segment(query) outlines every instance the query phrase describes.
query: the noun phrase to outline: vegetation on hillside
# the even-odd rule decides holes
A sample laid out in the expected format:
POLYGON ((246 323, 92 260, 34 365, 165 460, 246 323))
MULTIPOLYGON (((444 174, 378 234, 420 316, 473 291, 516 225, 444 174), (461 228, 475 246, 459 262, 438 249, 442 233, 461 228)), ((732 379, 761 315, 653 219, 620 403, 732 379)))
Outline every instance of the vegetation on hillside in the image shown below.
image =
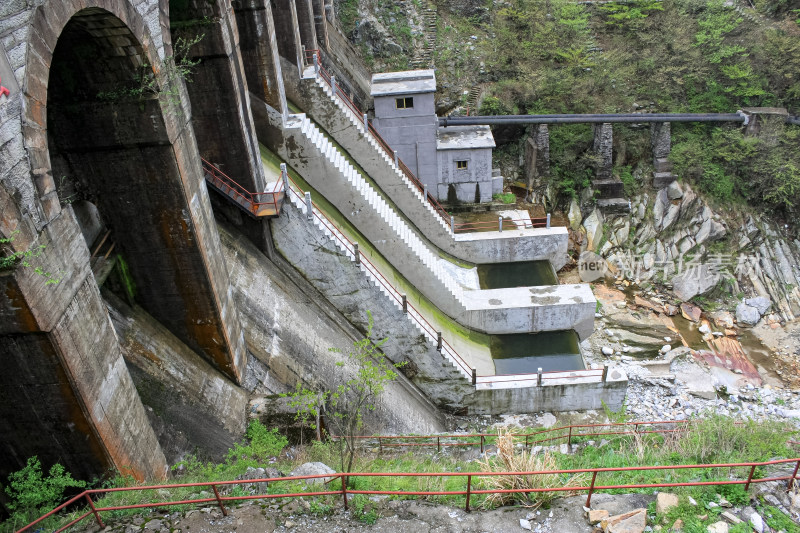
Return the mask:
MULTIPOLYGON (((791 114, 800 114, 800 4, 791 0, 756 0, 752 2, 717 0, 634 0, 581 4, 572 0, 485 0, 486 15, 468 17, 448 9, 447 0, 437 0, 440 20, 436 54, 437 77, 441 88, 464 98, 463 92, 480 83, 487 87, 481 114, 675 112, 734 112, 745 107, 786 107, 791 114)), ((789 220, 800 212, 796 198, 800 188, 800 152, 796 127, 787 128, 770 141, 746 139, 738 125, 673 124, 675 174, 698 184, 703 191, 721 201, 753 205, 789 220)), ((588 125, 551 127, 551 180, 564 199, 574 195, 587 185, 594 163, 588 152, 593 139, 588 125)), ((628 179, 625 193, 634 194, 650 171, 649 131, 619 125, 614 127, 616 174, 640 177, 639 181, 628 179)), ((498 149, 510 161, 518 161, 520 142, 498 149)))
MULTIPOLYGON (((592 440, 581 452, 571 455, 547 452, 534 455, 521 448, 522 439, 509 433, 499 439, 488 437, 486 443, 489 453, 482 457, 445 447, 443 452, 435 453, 436 447, 411 452, 361 449, 352 466, 355 472, 460 472, 559 469, 763 461, 797 454, 786 443, 794 435, 785 423, 746 421, 736 425, 731 418, 711 415, 690 425, 687 431, 667 434, 607 435, 603 442, 592 440)), ((250 467, 269 466, 288 473, 304 462, 317 461, 333 466, 341 461, 341 448, 336 442, 314 442, 310 445, 288 447, 285 437, 255 421, 248 427, 248 441, 234 446, 223 463, 203 463, 192 457, 176 466, 176 484, 236 479, 250 467)), ((59 466, 51 469, 49 477, 42 477, 40 468, 26 468, 12 476, 7 491, 16 506, 32 502, 37 514, 56 504, 65 488, 79 487, 59 466)), ((644 484, 651 483, 725 480, 748 477, 749 467, 724 469, 631 471, 602 473, 597 479, 598 484, 644 484)), ((691 495, 704 509, 705 520, 697 519, 697 508, 683 505, 667 517, 651 515, 654 524, 682 518, 704 532, 705 526, 717 520, 724 508, 705 509, 706 502, 718 501, 718 493, 736 505, 748 504, 750 497, 740 486, 687 487, 676 489, 685 503, 691 495)), ((463 491, 466 481, 464 477, 422 477, 372 477, 351 479, 351 490, 422 491, 463 491)), ((214 497, 209 488, 200 486, 150 491, 114 492, 100 499, 97 506, 113 506, 214 497)), ((585 478, 567 475, 511 478, 472 478, 473 489, 521 487, 540 488, 562 486, 566 483, 585 485, 585 478)), ((564 494, 545 492, 513 495, 473 495, 472 506, 489 508, 508 504, 543 505, 564 494)), ((328 515, 341 507, 340 496, 306 498, 308 513, 328 515)), ((368 523, 377 520, 379 509, 364 496, 355 496, 353 517, 368 523)), ((266 493, 309 492, 319 489, 304 482, 270 482, 266 493)), ((768 524, 781 525, 788 531, 799 532, 799 528, 773 507, 774 516, 768 517, 770 509, 764 508, 768 524)), ((104 513, 105 520, 111 524, 144 511, 138 508, 104 513)), ((464 506, 464 496, 432 496, 422 497, 432 502, 464 506)), ((249 489, 240 487, 220 487, 221 493, 231 496, 246 496, 249 489)), ((20 516, 0 525, 0 532, 22 526, 20 516)), ((133 479, 119 477, 104 486, 134 486, 133 479)), ((52 530, 69 520, 65 516, 49 521, 45 527, 52 530)), ((573 436, 572 443, 579 443, 599 437, 573 436)), ((755 469, 754 477, 764 477, 769 469, 760 467, 755 469)), ((169 510, 185 511, 193 507, 186 505, 169 510)), ((281 500, 261 502, 265 507, 281 500)), ((72 517, 83 511, 72 510, 72 517)), ((619 489, 611 492, 633 492, 619 489)))

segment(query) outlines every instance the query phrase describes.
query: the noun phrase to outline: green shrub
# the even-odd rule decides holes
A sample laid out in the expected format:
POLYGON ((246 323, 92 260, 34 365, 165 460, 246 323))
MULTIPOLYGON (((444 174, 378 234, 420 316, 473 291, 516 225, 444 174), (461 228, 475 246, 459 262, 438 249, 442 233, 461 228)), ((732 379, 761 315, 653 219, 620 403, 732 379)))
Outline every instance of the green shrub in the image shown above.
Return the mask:
POLYGON ((45 476, 37 456, 33 456, 28 459, 25 467, 9 476, 5 491, 10 500, 6 507, 13 513, 9 522, 21 525, 26 524, 62 503, 65 491, 69 489, 83 489, 86 485, 85 481, 74 480, 61 464, 57 463, 50 468, 49 473, 45 476))
POLYGON ((492 195, 494 200, 499 201, 505 204, 512 204, 516 202, 516 198, 515 193, 510 192, 506 193, 492 195))

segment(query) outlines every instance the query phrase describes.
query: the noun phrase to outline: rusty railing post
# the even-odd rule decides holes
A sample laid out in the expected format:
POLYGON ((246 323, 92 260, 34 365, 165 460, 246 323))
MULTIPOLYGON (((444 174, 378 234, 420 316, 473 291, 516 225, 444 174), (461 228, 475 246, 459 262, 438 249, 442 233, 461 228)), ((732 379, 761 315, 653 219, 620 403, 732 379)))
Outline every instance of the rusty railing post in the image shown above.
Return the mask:
POLYGON ((405 294, 401 294, 402 305, 402 309, 403 313, 408 313, 408 306, 407 295, 405 294))
POLYGON ((346 480, 346 476, 342 475, 340 477, 342 484, 342 488, 341 493, 342 493, 344 508, 346 512, 348 509, 347 491, 346 486, 347 481, 346 480))
POLYGON ((91 509, 98 523, 101 528, 105 528, 105 526, 99 515, 98 511, 97 511, 89 494, 85 494, 85 496, 89 506, 91 509))
POLYGON ((378 437, 379 449, 379 454, 382 454, 382 440, 380 436, 378 437))
POLYGON ((788 481, 787 492, 793 489, 794 481, 795 481, 797 476, 798 470, 799 468, 800 470, 800 462, 799 460, 797 464, 795 467, 794 471, 790 480, 788 481))
POLYGON ((213 484, 211 486, 215 495, 218 504, 223 513, 223 516, 228 516, 228 512, 223 503, 220 496, 216 486, 217 485, 213 484))
POLYGON ((465 512, 470 512, 470 506, 471 484, 471 475, 468 475, 467 478, 466 500, 465 512))
POLYGON ((443 332, 439 331, 437 333, 437 351, 441 353, 443 345, 442 333, 443 332))
POLYGON ((596 469, 593 473, 593 474, 586 502, 585 507, 590 508, 591 506, 591 498, 593 491, 597 474, 597 473, 596 469))
POLYGON ((607 380, 608 373, 609 369, 609 364, 604 364, 603 369, 602 377, 602 381, 604 384, 607 380))
POLYGON ((475 386, 477 383, 477 372, 476 368, 472 367, 471 370, 472 385, 475 386))
POLYGON ((353 247, 354 261, 356 265, 360 265, 361 262, 360 257, 359 247, 358 243, 354 242, 353 247))
POLYGON ((481 435, 480 438, 480 452, 482 455, 485 451, 484 442, 485 444, 485 439, 484 435, 481 435))
POLYGON ((441 449, 440 438, 441 437, 437 436, 437 452, 441 452, 441 449))
POLYGON ((745 491, 747 491, 748 490, 756 467, 756 465, 752 465, 745 486, 745 491))
POLYGON ((525 436, 525 448, 528 448, 529 446, 529 434, 526 433, 525 436))
POLYGON ((572 429, 573 429, 572 425, 570 425, 569 428, 568 441, 568 445, 571 446, 572 429))

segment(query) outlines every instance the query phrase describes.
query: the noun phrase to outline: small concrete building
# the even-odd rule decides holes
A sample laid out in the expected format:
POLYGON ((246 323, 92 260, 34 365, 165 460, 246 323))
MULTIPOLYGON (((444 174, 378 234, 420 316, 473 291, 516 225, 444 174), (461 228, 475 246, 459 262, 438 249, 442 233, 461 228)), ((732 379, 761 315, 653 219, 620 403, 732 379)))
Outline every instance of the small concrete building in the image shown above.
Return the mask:
POLYGON ((486 126, 439 127, 434 98, 436 87, 434 70, 409 71, 375 74, 372 78, 371 94, 374 100, 374 126, 399 157, 438 200, 445 201, 456 201, 468 203, 489 202, 493 195, 502 192, 502 176, 493 176, 492 165, 492 152, 495 144, 490 128, 486 126))
POLYGON ((434 70, 417 70, 413 71, 373 74, 370 92, 374 100, 375 117, 373 123, 376 129, 413 173, 428 187, 432 194, 436 194, 437 188, 438 164, 436 151, 438 120, 435 110, 434 94, 436 89, 434 70))
POLYGON ((438 173, 437 197, 451 201, 456 200, 460 202, 475 203, 491 201, 492 195, 502 192, 503 180, 501 176, 493 177, 492 168, 492 150, 496 146, 489 126, 479 125, 475 126, 454 126, 438 128, 437 137, 438 173))

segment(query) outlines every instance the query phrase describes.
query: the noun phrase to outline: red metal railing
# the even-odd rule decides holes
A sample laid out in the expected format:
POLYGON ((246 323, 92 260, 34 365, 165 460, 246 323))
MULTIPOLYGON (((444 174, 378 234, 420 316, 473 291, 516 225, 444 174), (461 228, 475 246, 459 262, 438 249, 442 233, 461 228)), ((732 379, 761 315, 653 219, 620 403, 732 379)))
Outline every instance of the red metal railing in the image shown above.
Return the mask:
POLYGON ((212 164, 203 158, 201 158, 203 171, 206 179, 216 188, 231 198, 238 204, 249 211, 256 216, 263 207, 270 207, 274 209, 276 215, 280 213, 280 206, 284 197, 284 193, 281 181, 277 181, 274 186, 272 191, 267 191, 260 193, 249 192, 243 187, 212 164))
MULTIPOLYGON (((306 50, 305 60, 307 64, 314 65, 320 76, 331 88, 335 95, 339 97, 348 109, 353 113, 358 122, 364 122, 364 114, 341 88, 338 84, 333 85, 332 75, 321 65, 319 50, 306 50)), ((397 157, 397 165, 406 178, 425 196, 424 200, 431 205, 434 210, 443 220, 448 227, 452 224, 449 215, 442 205, 430 194, 425 195, 425 187, 409 168, 397 157)), ((395 154, 393 150, 377 131, 368 121, 366 125, 369 132, 385 152, 390 159, 394 160, 395 154)))
POLYGON ((548 217, 508 219, 504 217, 501 224, 499 216, 497 220, 482 222, 474 222, 454 224, 453 229, 455 233, 470 231, 501 231, 504 229, 512 230, 522 228, 528 229, 531 228, 548 228, 548 217))
MULTIPOLYGON (((598 378, 604 381, 605 374, 604 370, 553 371, 540 374, 528 374, 497 376, 477 376, 476 372, 450 344, 441 335, 407 299, 403 294, 398 291, 360 249, 356 255, 356 243, 350 241, 312 200, 312 216, 329 231, 348 253, 352 254, 377 283, 383 287, 388 295, 400 305, 427 336, 441 348, 441 353, 453 362, 457 369, 466 377, 472 380, 473 385, 501 382, 511 384, 519 382, 536 381, 539 385, 545 380, 565 379, 598 378)), ((300 202, 305 202, 304 192, 294 179, 287 172, 287 181, 291 183, 286 194, 293 194, 300 202)))
POLYGON ((751 484, 776 481, 787 481, 787 490, 791 490, 800 468, 800 458, 760 462, 727 463, 696 465, 669 465, 551 470, 512 472, 454 472, 394 473, 377 472, 361 473, 340 473, 306 476, 299 476, 197 483, 156 485, 107 489, 91 489, 83 492, 21 529, 18 533, 29 529, 50 516, 83 499, 87 501, 89 509, 56 532, 61 532, 92 514, 101 528, 106 527, 100 516, 101 512, 203 503, 216 503, 224 515, 229 514, 224 502, 267 499, 331 495, 341 495, 345 510, 348 506, 348 495, 429 496, 465 496, 465 510, 470 511, 471 498, 475 495, 504 494, 526 494, 540 492, 587 492, 586 506, 590 507, 593 493, 601 490, 640 489, 675 487, 735 485, 745 485, 746 491, 751 484), (746 479, 729 479, 722 481, 702 481, 605 485, 596 484, 598 473, 633 472, 697 469, 727 469, 731 468, 749 468, 749 474, 746 479), (450 491, 418 491, 354 490, 346 488, 349 478, 369 478, 374 477, 434 477, 439 478, 466 477, 466 490, 450 491), (170 489, 187 487, 209 487, 215 497, 162 502, 100 507, 94 505, 92 496, 117 492, 170 489), (516 476, 543 476, 584 473, 593 475, 589 486, 565 486, 548 488, 478 489, 473 488, 473 478, 516 476), (241 496, 222 496, 218 487, 307 480, 308 479, 322 479, 329 483, 337 479, 341 481, 341 489, 241 496), (777 476, 754 479, 755 469, 759 467, 796 463, 791 476, 777 476))

